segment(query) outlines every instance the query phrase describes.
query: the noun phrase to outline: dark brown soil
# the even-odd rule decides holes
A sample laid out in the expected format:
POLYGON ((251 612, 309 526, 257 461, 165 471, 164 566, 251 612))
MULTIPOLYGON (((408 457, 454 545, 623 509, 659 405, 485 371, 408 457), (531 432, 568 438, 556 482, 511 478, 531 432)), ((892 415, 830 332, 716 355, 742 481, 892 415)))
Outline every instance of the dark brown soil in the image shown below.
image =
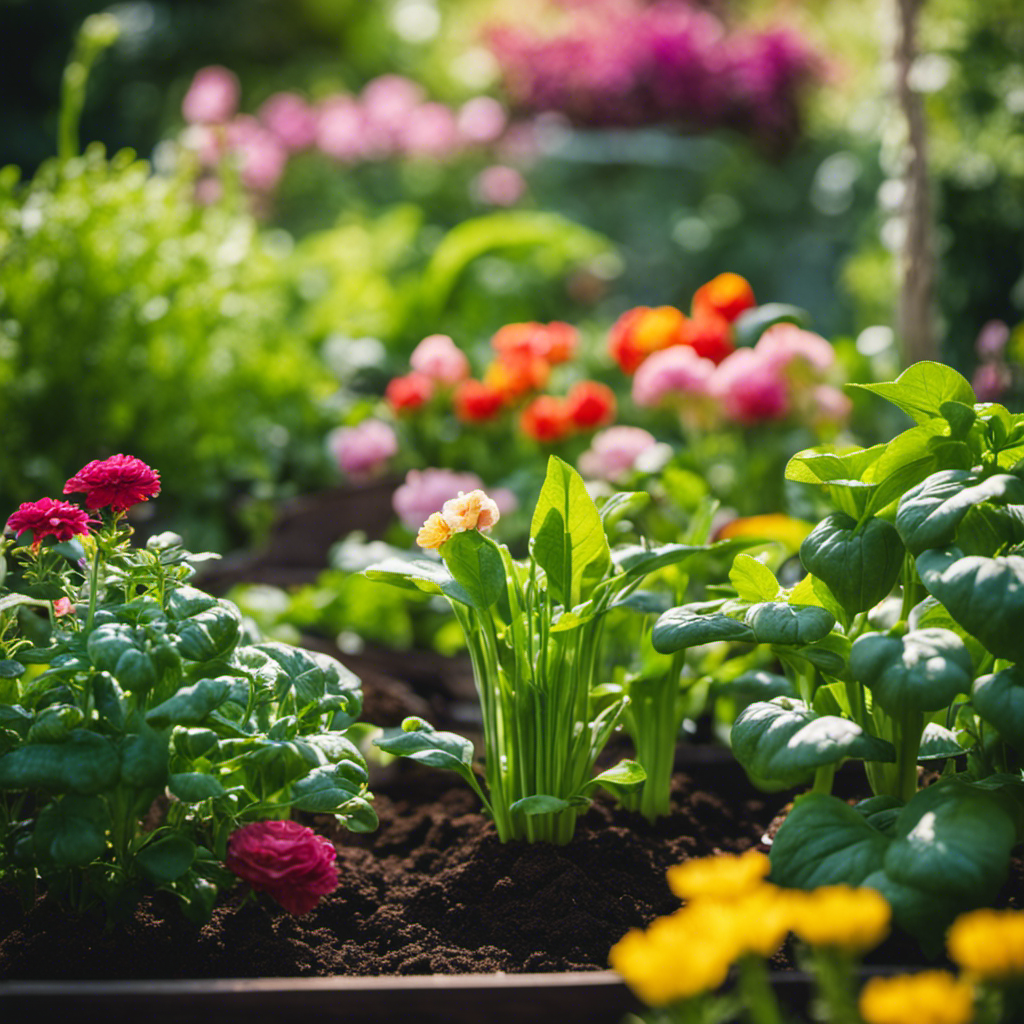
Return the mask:
POLYGON ((498 842, 492 826, 478 813, 476 797, 451 776, 410 765, 376 793, 381 828, 373 835, 336 834, 341 882, 338 890, 302 919, 291 917, 265 897, 244 901, 239 894, 218 908, 211 923, 200 929, 184 921, 173 907, 143 906, 127 924, 105 932, 101 921, 75 921, 44 897, 24 917, 10 893, 0 893, 0 979, 194 978, 598 970, 606 967, 609 947, 627 931, 679 906, 665 884, 665 868, 686 858, 754 846, 787 796, 765 797, 755 792, 737 767, 714 753, 706 764, 694 763, 674 779, 675 814, 651 826, 642 818, 599 801, 580 822, 576 838, 566 847, 498 842))

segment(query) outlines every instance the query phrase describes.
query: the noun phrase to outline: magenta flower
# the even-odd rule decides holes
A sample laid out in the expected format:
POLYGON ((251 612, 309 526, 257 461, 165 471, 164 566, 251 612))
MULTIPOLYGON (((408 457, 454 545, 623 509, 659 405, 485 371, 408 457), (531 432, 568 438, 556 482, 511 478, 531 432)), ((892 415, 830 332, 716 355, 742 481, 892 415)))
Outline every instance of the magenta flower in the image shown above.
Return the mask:
POLYGON ((788 414, 790 406, 787 383, 774 363, 753 349, 742 348, 735 351, 719 364, 711 380, 710 391, 719 400, 727 417, 743 425, 784 418, 788 414))
POLYGON ((240 95, 239 81, 233 72, 226 68, 214 65, 200 69, 195 75, 182 103, 182 113, 185 120, 192 124, 226 123, 236 112, 240 95))
MULTIPOLYGON (((459 493, 467 493, 484 488, 483 481, 474 473, 460 473, 446 469, 430 468, 423 470, 410 470, 403 484, 397 488, 393 496, 392 503, 395 512, 407 528, 417 531, 431 514, 442 508, 445 502, 458 497, 459 493)), ((506 488, 487 488, 488 495, 495 501, 501 515, 508 515, 518 507, 518 502, 514 494, 506 488)))
POLYGON ((818 378, 831 369, 835 361, 835 353, 831 344, 821 336, 790 323, 780 323, 772 326, 762 334, 754 348, 760 356, 771 363, 779 372, 794 371, 803 377, 808 373, 818 378), (799 362, 803 367, 793 366, 799 362))
POLYGON ((281 92, 274 94, 265 101, 259 110, 259 118, 273 136, 289 151, 298 151, 307 148, 313 144, 317 136, 317 114, 305 99, 297 94, 288 92, 281 92))
POLYGON ((455 343, 452 338, 446 335, 435 334, 424 338, 416 347, 410 357, 410 365, 414 371, 427 377, 442 385, 451 387, 470 376, 470 364, 465 354, 455 343))
POLYGON ((398 454, 398 443, 394 430, 386 423, 380 420, 369 419, 355 426, 338 428, 329 434, 327 444, 343 474, 357 482, 371 479, 384 471, 389 459, 398 454))
POLYGON ((34 502, 22 503, 17 511, 10 516, 6 524, 17 536, 29 530, 33 535, 33 547, 38 547, 46 536, 52 536, 59 542, 69 541, 76 536, 89 534, 89 525, 98 522, 88 516, 87 512, 72 503, 46 497, 34 502))
POLYGON ((326 100, 318 107, 316 145, 325 154, 341 162, 354 162, 364 158, 370 150, 370 138, 364 114, 358 103, 351 96, 337 95, 326 100))
POLYGON ((657 444, 655 437, 647 431, 637 427, 627 426, 613 426, 594 435, 590 448, 580 456, 578 464, 580 472, 589 479, 598 479, 617 482, 634 469, 637 460, 641 454, 657 444))
POLYGON ((106 459, 92 461, 67 481, 63 490, 64 495, 84 491, 87 509, 96 509, 109 506, 115 514, 123 513, 132 506, 160 494, 160 482, 159 473, 137 458, 122 454, 117 454, 106 459))
POLYGON ((268 131, 261 130, 258 134, 253 135, 240 144, 237 151, 240 163, 240 177, 245 186, 257 192, 270 192, 276 187, 284 173, 288 160, 288 152, 275 136, 268 131))
POLYGON ((238 829, 229 837, 225 862, 226 867, 251 885, 254 890, 268 894, 289 913, 298 916, 311 911, 322 897, 335 890, 339 883, 336 851, 330 840, 291 820, 257 821, 238 829))
POLYGON ((715 370, 715 364, 710 360, 701 357, 689 345, 675 345, 652 353, 638 368, 633 380, 632 395, 634 401, 638 406, 650 408, 659 406, 667 401, 707 398, 711 378, 715 370))

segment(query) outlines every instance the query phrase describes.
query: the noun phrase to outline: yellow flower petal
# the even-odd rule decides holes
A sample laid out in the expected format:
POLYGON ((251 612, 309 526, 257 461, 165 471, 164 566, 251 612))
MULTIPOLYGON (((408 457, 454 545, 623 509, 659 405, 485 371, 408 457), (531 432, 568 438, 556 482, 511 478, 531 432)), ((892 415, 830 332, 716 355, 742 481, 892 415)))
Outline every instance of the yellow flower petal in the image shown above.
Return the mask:
POLYGON ((974 1017, 973 990, 970 984, 956 979, 948 972, 935 970, 887 978, 875 977, 867 982, 860 995, 859 1010, 866 1024, 970 1024, 974 1017))

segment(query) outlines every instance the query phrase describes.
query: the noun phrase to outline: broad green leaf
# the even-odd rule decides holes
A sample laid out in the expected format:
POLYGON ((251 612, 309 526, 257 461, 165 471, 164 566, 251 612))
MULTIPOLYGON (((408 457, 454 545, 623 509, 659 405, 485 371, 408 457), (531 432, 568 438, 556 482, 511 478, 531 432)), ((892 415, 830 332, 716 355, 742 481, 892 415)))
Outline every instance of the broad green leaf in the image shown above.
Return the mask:
POLYGON ((570 592, 573 573, 571 545, 564 516, 558 508, 549 508, 541 525, 534 533, 532 541, 532 553, 537 562, 545 571, 547 585, 554 601, 562 603, 566 607, 572 607, 573 603, 570 592))
POLYGON ((729 573, 729 579, 741 600, 755 602, 774 601, 779 594, 780 588, 778 581, 770 568, 762 562, 748 555, 738 554, 729 573))
POLYGON ((798 696, 791 683, 785 676, 760 669, 755 669, 746 672, 729 681, 717 682, 713 684, 713 692, 717 695, 731 697, 745 705, 756 701, 766 702, 781 696, 794 698, 798 696))
POLYGON ((884 443, 866 449, 860 448, 847 451, 832 451, 825 448, 812 448, 799 452, 790 459, 785 469, 785 478, 796 482, 818 484, 829 484, 837 482, 861 482, 867 475, 869 468, 882 457, 887 447, 884 443))
POLYGON ((453 733, 436 730, 420 719, 410 718, 405 720, 401 729, 386 730, 383 736, 373 741, 374 745, 394 756, 404 756, 433 767, 455 770, 461 773, 471 768, 473 757, 473 747, 470 741, 453 733))
POLYGON ((958 694, 969 693, 973 676, 973 668, 970 655, 960 638, 952 631, 940 628, 929 628, 908 633, 901 637, 878 634, 866 634, 855 641, 851 650, 850 667, 852 675, 871 690, 874 700, 891 715, 901 719, 912 713, 937 711, 948 706, 958 694))
POLYGON ((974 683, 972 694, 972 703, 975 711, 983 720, 992 725, 1003 739, 1018 751, 1024 751, 1024 676, 1021 666, 1015 665, 996 673, 979 677, 974 683))
POLYGON ((92 795, 111 788, 117 783, 120 772, 120 762, 116 749, 108 739, 85 729, 73 729, 62 743, 26 744, 0 757, 0 790, 8 789, 92 795))
POLYGON ((611 568, 610 552, 600 515, 579 474, 565 462, 552 455, 548 462, 547 474, 538 499, 531 524, 531 537, 535 539, 534 557, 549 576, 553 571, 562 586, 568 586, 567 600, 562 602, 573 608, 588 596, 583 591, 584 577, 598 578, 611 568), (551 546, 547 536, 544 545, 538 546, 541 527, 551 530, 549 513, 556 509, 562 519, 565 544, 551 546), (570 569, 569 581, 561 580, 567 565, 570 569))
POLYGON ((994 656, 1015 661, 1024 660, 1024 630, 1020 627, 1024 619, 1024 556, 1014 555, 987 558, 979 556, 965 556, 956 547, 928 550, 919 555, 916 562, 918 572, 927 591, 942 603, 960 626, 979 640, 994 656))
POLYGON ((169 757, 169 729, 156 730, 144 722, 137 724, 137 730, 124 737, 120 746, 121 764, 121 783, 126 786, 142 789, 158 787, 162 790, 167 781, 169 757))
POLYGON ((11 659, 0 660, 0 679, 16 679, 25 673, 26 667, 19 661, 11 659))
POLYGON ((953 401, 972 406, 976 403, 973 391, 967 380, 952 368, 940 363, 929 361, 922 361, 912 365, 893 382, 849 385, 879 395, 898 407, 919 424, 942 415, 942 404, 953 401))
POLYGON ((496 544, 477 530, 468 530, 456 534, 445 543, 443 554, 444 561, 455 580, 460 583, 473 600, 475 607, 480 610, 491 608, 506 591, 506 574, 501 555, 496 544))
POLYGON ((292 802, 295 809, 313 813, 332 813, 341 812, 350 801, 363 795, 366 787, 348 776, 337 765, 327 765, 313 770, 305 777, 295 781, 292 786, 292 802))
POLYGON ((975 409, 972 405, 958 401, 949 401, 943 403, 940 408, 940 414, 948 422, 952 436, 958 440, 962 440, 967 437, 971 427, 977 419, 977 414, 975 409))
POLYGON ((970 653, 973 666, 979 666, 989 654, 984 646, 974 637, 965 631, 944 606, 933 597, 928 596, 911 610, 908 620, 908 626, 911 631, 928 628, 941 628, 951 630, 957 634, 964 643, 970 653))
MULTIPOLYGON (((836 632, 831 632, 819 641, 787 650, 790 654, 794 654, 812 663, 824 673, 836 677, 843 675, 849 662, 851 643, 847 637, 836 632)), ((781 654, 781 650, 777 649, 777 653, 781 654)))
POLYGON ((980 481, 973 473, 960 470, 945 470, 933 474, 906 493, 900 502, 896 517, 896 528, 908 550, 915 556, 930 548, 946 547, 954 542, 960 523, 973 507, 985 502, 1024 504, 1024 481, 1008 474, 999 474, 980 481))
POLYGON ((472 598, 454 578, 443 564, 422 559, 411 561, 395 558, 387 558, 370 566, 361 573, 369 579, 387 583, 400 588, 435 595, 443 595, 462 604, 473 607, 472 598))
POLYGON ((756 643, 753 630, 743 622, 720 613, 698 614, 688 606, 673 608, 662 615, 652 629, 651 638, 654 649, 660 653, 666 654, 716 641, 738 641, 756 643))
POLYGON ((682 565, 692 560, 703 561, 723 557, 744 549, 756 546, 764 541, 754 538, 736 537, 709 544, 694 545, 679 543, 672 543, 648 547, 640 545, 626 545, 615 548, 612 552, 612 558, 616 567, 625 574, 627 579, 634 579, 670 565, 682 565))
POLYGON ((68 795, 58 800, 52 800, 38 813, 33 834, 33 843, 38 856, 61 866, 84 866, 102 856, 107 847, 106 833, 111 823, 106 803, 100 797, 68 795))
POLYGON ((856 521, 842 513, 834 513, 821 522, 805 539, 800 550, 800 559, 806 569, 824 582, 846 612, 851 617, 874 606, 890 593, 900 573, 903 560, 903 546, 894 527, 882 519, 870 519, 859 528, 856 521))
POLYGON ((584 793, 598 786, 602 787, 617 795, 635 790, 646 780, 647 774, 645 770, 638 762, 631 760, 623 760, 612 767, 603 771, 588 781, 583 788, 584 793))
POLYGON ((213 776, 206 773, 196 772, 171 773, 169 780, 168 788, 175 797, 184 803, 196 803, 203 800, 224 795, 225 791, 220 782, 213 776))
POLYGON ((918 762, 943 760, 967 753, 967 748, 962 747, 953 731, 933 722, 926 724, 917 757, 918 762))
POLYGON ((895 751, 890 743, 867 734, 856 722, 834 716, 821 716, 801 701, 780 696, 770 701, 751 704, 738 717, 732 728, 731 741, 734 756, 753 777, 786 786, 800 784, 815 770, 826 765, 837 765, 847 758, 888 762, 895 761, 895 751))
POLYGON ((757 643, 789 645, 804 645, 814 643, 828 636, 835 624, 835 618, 823 608, 811 605, 804 606, 775 601, 753 604, 745 613, 744 622, 751 630, 757 643))
POLYGON ((840 884, 860 887, 866 878, 881 868, 890 839, 871 825, 863 815, 836 797, 811 793, 798 798, 775 837, 770 853, 771 868, 770 881, 787 888, 812 889, 822 886, 840 884))
POLYGON ((172 833, 147 844, 136 854, 135 861, 143 873, 153 881, 159 884, 169 883, 183 876, 191 867, 197 853, 195 844, 185 836, 179 833, 172 833))
POLYGON ((223 676, 215 678, 202 680, 191 686, 182 687, 175 695, 150 710, 146 715, 146 721, 150 726, 159 729, 172 725, 198 725, 215 709, 227 700, 233 680, 229 677, 223 676))

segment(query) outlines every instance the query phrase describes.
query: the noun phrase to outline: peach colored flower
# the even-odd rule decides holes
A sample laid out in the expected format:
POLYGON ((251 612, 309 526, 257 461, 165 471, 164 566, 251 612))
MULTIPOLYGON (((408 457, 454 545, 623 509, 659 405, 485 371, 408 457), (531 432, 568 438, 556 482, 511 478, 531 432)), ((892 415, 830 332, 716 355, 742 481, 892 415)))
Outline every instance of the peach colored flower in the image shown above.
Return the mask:
POLYGON ((498 505, 483 491, 478 489, 465 493, 460 492, 459 496, 445 502, 440 514, 452 532, 462 532, 470 529, 487 530, 499 520, 500 516, 498 505))
POLYGON ((421 527, 415 540, 419 546, 425 549, 437 550, 452 536, 454 531, 440 512, 436 512, 431 514, 421 527))

